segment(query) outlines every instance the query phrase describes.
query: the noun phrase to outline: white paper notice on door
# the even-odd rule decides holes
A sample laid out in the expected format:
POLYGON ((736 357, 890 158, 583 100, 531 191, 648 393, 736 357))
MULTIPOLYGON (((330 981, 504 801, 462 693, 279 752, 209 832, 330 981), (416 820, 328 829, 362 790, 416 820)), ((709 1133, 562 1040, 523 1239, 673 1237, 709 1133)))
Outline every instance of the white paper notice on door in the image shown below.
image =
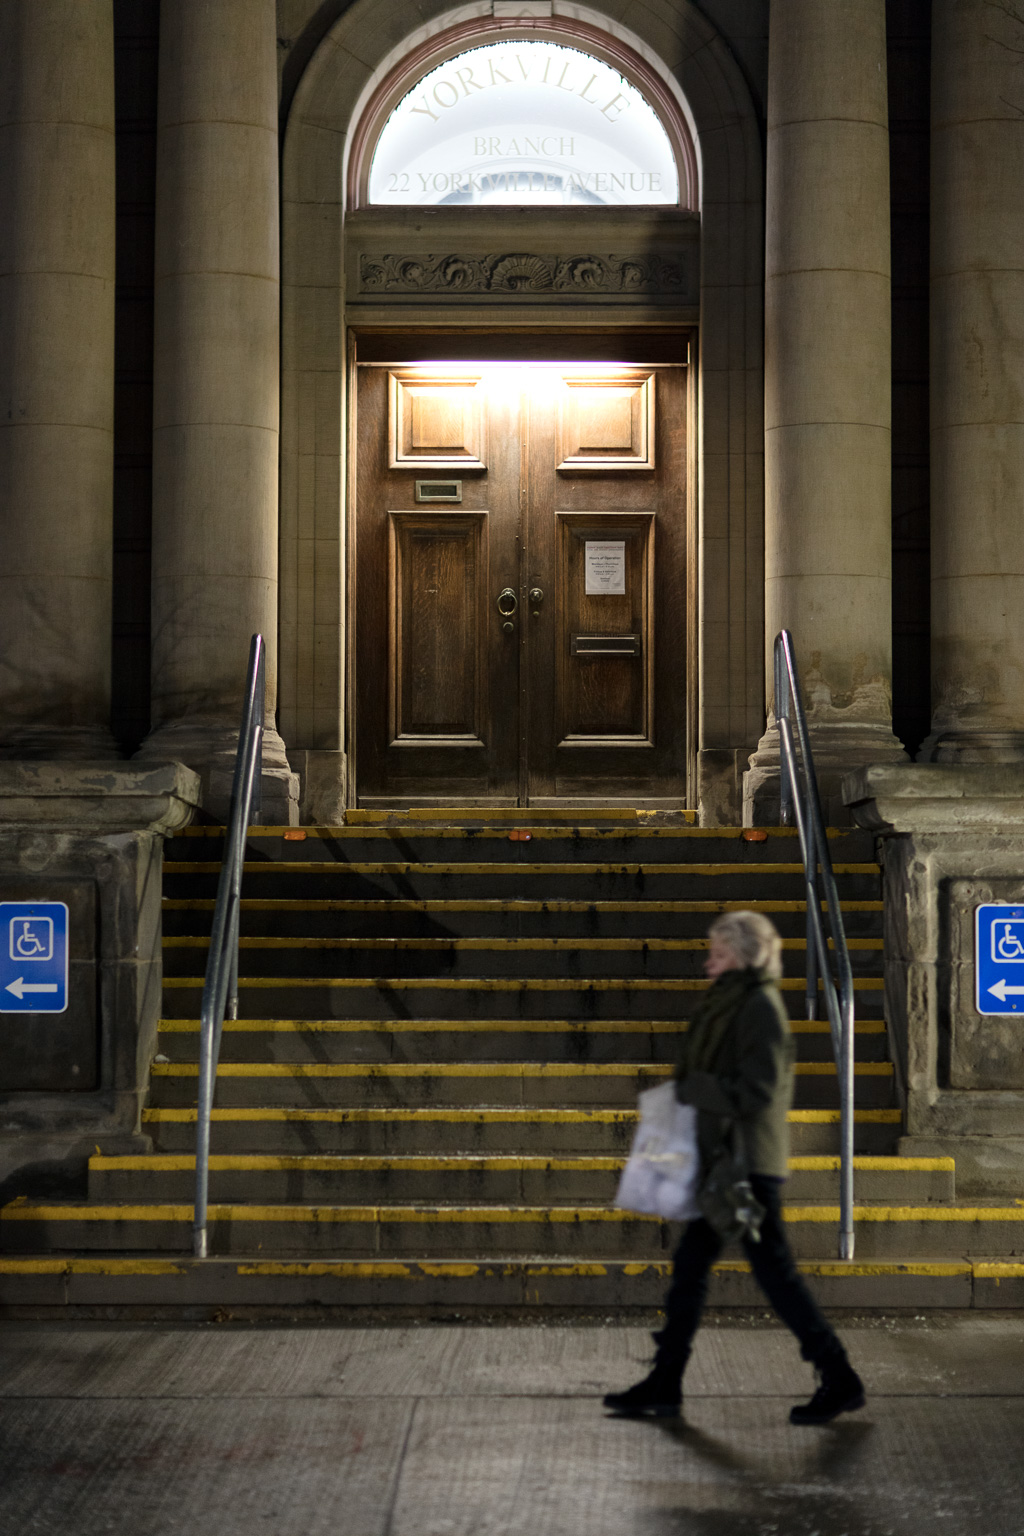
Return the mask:
POLYGON ((625 540, 603 541, 585 540, 585 595, 625 595, 625 540))

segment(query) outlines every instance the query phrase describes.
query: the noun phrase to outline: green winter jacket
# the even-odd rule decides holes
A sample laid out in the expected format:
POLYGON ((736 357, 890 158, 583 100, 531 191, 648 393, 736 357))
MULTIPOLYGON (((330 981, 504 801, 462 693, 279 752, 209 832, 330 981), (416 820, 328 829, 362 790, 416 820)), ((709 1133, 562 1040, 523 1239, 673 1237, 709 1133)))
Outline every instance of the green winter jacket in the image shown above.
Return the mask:
POLYGON ((785 1008, 778 987, 764 972, 749 968, 725 972, 712 984, 690 1023, 676 1070, 677 1098, 698 1110, 698 1143, 704 1168, 710 1169, 731 1119, 737 1121, 743 1131, 748 1171, 781 1179, 787 1177, 789 1153, 788 1113, 792 1102, 794 1045, 785 1008))

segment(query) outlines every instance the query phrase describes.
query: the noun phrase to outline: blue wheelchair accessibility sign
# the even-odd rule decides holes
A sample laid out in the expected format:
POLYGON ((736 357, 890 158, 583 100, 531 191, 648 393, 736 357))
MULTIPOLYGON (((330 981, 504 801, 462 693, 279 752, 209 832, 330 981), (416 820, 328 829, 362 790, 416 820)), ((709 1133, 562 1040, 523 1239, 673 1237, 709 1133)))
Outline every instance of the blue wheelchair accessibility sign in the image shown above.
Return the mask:
POLYGON ((993 1015, 1024 1014, 1024 908, 1001 904, 985 904, 976 908, 976 1006, 979 1013, 993 1015))
POLYGON ((68 906, 62 902, 0 902, 0 1012, 64 1013, 68 1004, 68 906))

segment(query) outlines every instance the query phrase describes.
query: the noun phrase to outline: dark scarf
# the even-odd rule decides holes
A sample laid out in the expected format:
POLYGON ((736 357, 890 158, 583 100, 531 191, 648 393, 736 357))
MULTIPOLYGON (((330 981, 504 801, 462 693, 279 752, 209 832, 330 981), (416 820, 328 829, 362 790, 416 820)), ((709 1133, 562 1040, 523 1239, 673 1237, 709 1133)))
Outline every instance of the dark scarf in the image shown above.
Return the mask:
POLYGON ((683 1041, 675 1076, 680 1082, 693 1071, 712 1072, 726 1033, 750 991, 764 983, 769 978, 763 968, 747 967, 725 971, 712 983, 696 1008, 683 1041))

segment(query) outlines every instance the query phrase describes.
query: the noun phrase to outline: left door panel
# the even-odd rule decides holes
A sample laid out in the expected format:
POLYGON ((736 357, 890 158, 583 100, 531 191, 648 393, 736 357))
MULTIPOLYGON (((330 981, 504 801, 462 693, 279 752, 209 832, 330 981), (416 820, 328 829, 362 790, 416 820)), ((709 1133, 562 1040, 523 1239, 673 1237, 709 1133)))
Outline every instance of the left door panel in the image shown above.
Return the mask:
POLYGON ((483 379, 362 366, 357 371, 356 682, 359 803, 366 805, 515 801, 518 785, 519 612, 500 614, 497 599, 502 589, 519 587, 518 497, 520 440, 518 395, 487 392, 483 379))

